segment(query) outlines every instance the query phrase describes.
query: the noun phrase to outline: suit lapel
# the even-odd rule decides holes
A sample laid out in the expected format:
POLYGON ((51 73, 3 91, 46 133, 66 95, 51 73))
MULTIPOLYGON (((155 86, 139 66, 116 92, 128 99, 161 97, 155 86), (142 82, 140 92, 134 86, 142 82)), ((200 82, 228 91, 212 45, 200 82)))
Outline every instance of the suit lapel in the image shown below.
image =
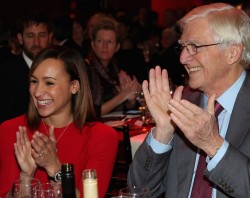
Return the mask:
POLYGON ((248 75, 247 77, 241 88, 237 97, 235 103, 230 120, 226 136, 226 140, 231 143, 231 144, 237 148, 238 148, 241 143, 245 137, 250 127, 250 79, 248 75))

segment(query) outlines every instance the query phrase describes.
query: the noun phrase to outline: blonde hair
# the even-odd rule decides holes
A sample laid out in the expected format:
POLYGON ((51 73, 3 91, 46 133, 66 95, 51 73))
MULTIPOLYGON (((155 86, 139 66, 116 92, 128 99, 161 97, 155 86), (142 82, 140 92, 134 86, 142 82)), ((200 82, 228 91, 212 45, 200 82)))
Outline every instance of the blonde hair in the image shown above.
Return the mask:
POLYGON ((117 43, 120 43, 121 41, 120 35, 119 32, 118 24, 116 20, 110 17, 106 17, 102 19, 94 26, 92 34, 92 40, 95 40, 98 32, 101 30, 110 30, 114 32, 115 32, 116 38, 117 43))

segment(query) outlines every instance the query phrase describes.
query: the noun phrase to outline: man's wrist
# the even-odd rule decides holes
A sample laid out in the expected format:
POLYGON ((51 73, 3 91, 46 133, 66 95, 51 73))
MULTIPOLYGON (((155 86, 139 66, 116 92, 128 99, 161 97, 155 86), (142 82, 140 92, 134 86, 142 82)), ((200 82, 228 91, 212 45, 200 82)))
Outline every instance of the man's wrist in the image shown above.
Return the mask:
POLYGON ((207 149, 203 150, 206 152, 210 159, 212 159, 218 152, 222 146, 224 141, 224 140, 223 138, 219 136, 219 138, 217 138, 217 140, 210 144, 210 145, 207 149))
POLYGON ((209 155, 208 155, 210 160, 217 154, 220 148, 216 148, 215 152, 213 153, 215 154, 209 155))
POLYGON ((222 144, 218 145, 215 145, 212 149, 212 150, 208 155, 211 160, 216 154, 217 154, 223 143, 222 141, 222 144))

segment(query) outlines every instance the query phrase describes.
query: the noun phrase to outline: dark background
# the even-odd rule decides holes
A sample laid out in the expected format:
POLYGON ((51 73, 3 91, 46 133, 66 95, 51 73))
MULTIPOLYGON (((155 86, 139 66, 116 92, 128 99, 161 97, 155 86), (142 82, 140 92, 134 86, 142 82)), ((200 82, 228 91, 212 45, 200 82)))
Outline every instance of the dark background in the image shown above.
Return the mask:
POLYGON ((77 8, 73 11, 83 20, 88 17, 93 13, 97 11, 104 10, 117 10, 121 8, 132 14, 141 6, 150 7, 150 0, 91 0, 5 0, 0 2, 0 20, 9 23, 16 22, 17 18, 21 17, 26 14, 24 13, 37 11, 47 13, 51 18, 55 17, 61 14, 67 14, 71 12, 71 7, 73 2, 77 2, 77 8))
MULTIPOLYGON (((9 23, 15 22, 18 18, 22 16, 26 13, 32 11, 41 11, 46 13, 52 18, 58 15, 63 14, 67 14, 72 12, 72 4, 75 2, 78 5, 73 10, 73 12, 83 20, 84 23, 90 15, 97 11, 104 10, 110 10, 115 11, 120 10, 124 10, 130 15, 135 15, 140 6, 141 7, 151 8, 151 2, 156 0, 2 0, 0 4, 0 20, 9 23)), ((220 0, 219 2, 226 2, 232 4, 237 4, 241 3, 246 4, 248 0, 220 0)), ((217 2, 214 0, 193 0, 193 2, 197 2, 208 3, 217 2)), ((168 2, 176 2, 177 0, 165 0, 165 5, 168 2)), ((186 0, 178 0, 180 2, 185 4, 186 0)))

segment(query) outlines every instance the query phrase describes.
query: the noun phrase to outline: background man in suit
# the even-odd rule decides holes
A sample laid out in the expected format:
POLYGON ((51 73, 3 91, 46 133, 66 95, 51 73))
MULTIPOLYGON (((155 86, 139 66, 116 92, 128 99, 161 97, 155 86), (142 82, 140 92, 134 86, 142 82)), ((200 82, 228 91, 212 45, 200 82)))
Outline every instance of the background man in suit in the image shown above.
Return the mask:
POLYGON ((194 197, 194 191, 199 190, 195 187, 203 152, 206 156, 204 170, 198 184, 204 181, 208 184, 197 197, 211 197, 215 198, 236 197, 250 197, 250 168, 249 164, 250 158, 250 78, 246 71, 246 69, 250 62, 250 19, 244 12, 224 3, 216 3, 198 7, 191 11, 178 22, 182 29, 182 34, 178 42, 180 46, 180 60, 189 74, 189 85, 192 89, 183 90, 182 86, 177 88, 172 98, 169 92, 168 77, 167 71, 162 69, 158 66, 150 71, 149 82, 144 81, 143 89, 148 107, 156 122, 156 126, 137 151, 129 170, 128 179, 128 185, 145 186, 149 187, 154 198, 165 192, 165 198, 181 198, 194 197), (223 111, 219 114, 217 123, 214 107, 215 99, 223 106, 223 111), (211 187, 210 194, 206 196, 204 191, 211 187))
POLYGON ((22 53, 11 60, 7 62, 0 67, 0 89, 3 94, 0 98, 0 123, 8 119, 13 118, 26 112, 27 110, 29 95, 29 85, 28 74, 33 60, 39 52, 43 49, 47 47, 51 44, 52 31, 49 19, 46 15, 38 13, 34 14, 29 14, 23 18, 18 22, 18 33, 17 35, 19 43, 22 45, 22 53))

